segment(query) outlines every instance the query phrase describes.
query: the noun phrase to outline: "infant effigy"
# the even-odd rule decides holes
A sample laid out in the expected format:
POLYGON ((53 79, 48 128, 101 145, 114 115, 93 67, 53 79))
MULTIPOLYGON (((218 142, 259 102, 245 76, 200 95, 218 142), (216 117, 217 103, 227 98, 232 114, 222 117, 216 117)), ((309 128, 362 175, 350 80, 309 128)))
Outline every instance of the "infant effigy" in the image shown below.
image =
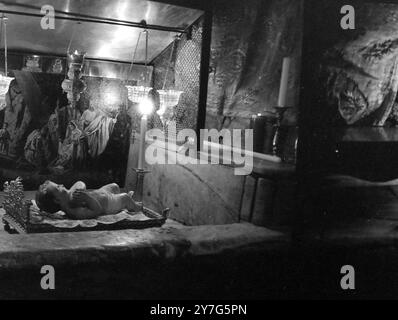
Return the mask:
POLYGON ((3 218, 5 230, 11 233, 39 233, 105 230, 139 229, 162 226, 167 218, 168 208, 160 214, 145 207, 141 210, 132 198, 132 192, 128 193, 121 192, 117 184, 110 184, 95 190, 87 190, 84 183, 80 181, 75 183, 70 190, 61 185, 48 181, 41 185, 34 200, 25 200, 22 180, 18 178, 14 180, 4 184, 5 199, 3 205, 6 212, 3 218))

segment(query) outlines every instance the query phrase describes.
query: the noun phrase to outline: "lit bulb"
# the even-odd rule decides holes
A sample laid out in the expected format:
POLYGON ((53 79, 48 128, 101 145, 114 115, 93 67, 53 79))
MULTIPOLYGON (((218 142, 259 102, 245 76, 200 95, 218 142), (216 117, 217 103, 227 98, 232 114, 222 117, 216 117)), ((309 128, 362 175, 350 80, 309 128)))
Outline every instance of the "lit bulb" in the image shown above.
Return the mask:
POLYGON ((153 103, 150 99, 146 98, 139 103, 139 110, 143 115, 147 115, 151 114, 154 108, 154 104, 153 103))

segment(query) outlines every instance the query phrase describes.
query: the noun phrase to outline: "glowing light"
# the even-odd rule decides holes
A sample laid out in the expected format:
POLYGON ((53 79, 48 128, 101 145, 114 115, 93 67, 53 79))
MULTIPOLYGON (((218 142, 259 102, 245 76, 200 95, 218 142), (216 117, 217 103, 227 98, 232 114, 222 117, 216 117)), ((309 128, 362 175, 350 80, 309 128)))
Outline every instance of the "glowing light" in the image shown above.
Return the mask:
POLYGON ((145 115, 143 116, 151 114, 154 108, 154 104, 153 103, 150 99, 146 98, 140 102, 138 107, 141 114, 145 115))

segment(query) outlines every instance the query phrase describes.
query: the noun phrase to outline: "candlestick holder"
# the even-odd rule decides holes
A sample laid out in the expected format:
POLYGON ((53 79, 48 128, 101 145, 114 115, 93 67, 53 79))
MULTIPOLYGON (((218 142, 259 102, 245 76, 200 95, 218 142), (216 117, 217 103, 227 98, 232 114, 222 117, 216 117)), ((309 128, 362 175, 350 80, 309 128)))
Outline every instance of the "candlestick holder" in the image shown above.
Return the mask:
POLYGON ((253 131, 253 151, 259 153, 272 154, 273 150, 273 142, 275 131, 276 116, 270 112, 268 113, 259 113, 251 116, 250 123, 250 127, 253 131))
MULTIPOLYGON (((144 180, 145 174, 150 173, 150 170, 147 170, 139 168, 133 168, 132 170, 136 172, 137 176, 136 182, 136 186, 134 196, 134 200, 139 206, 140 211, 144 213, 149 213, 156 214, 160 215, 156 212, 148 208, 143 205, 144 180)), ((164 208, 160 214, 163 218, 166 219, 168 218, 170 210, 169 208, 164 208)))
POLYGON ((134 195, 135 200, 138 204, 140 206, 140 210, 142 211, 144 206, 143 205, 143 194, 144 180, 145 174, 150 173, 150 171, 148 170, 143 169, 139 168, 133 168, 133 171, 135 171, 137 175, 135 192, 134 195))
POLYGON ((276 116, 275 131, 272 145, 272 149, 273 155, 279 155, 280 142, 281 138, 281 125, 286 111, 292 107, 283 107, 277 106, 272 108, 276 116))

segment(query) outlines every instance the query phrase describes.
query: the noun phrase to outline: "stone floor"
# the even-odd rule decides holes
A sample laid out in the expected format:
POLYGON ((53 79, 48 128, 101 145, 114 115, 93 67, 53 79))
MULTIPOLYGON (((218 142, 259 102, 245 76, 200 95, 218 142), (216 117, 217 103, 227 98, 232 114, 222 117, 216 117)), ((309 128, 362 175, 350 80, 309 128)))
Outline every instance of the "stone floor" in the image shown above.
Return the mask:
MULTIPOLYGON (((225 225, 202 226, 188 227, 168 219, 163 227, 140 230, 132 230, 16 235, 12 235, 0 230, 0 298, 128 298, 135 299, 166 298, 171 299, 194 298, 237 298, 241 297, 256 298, 279 290, 264 290, 272 276, 265 281, 258 281, 266 268, 277 268, 273 262, 263 267, 264 262, 270 260, 270 256, 285 256, 290 240, 288 235, 246 223, 225 225), (39 287, 41 277, 40 270, 43 265, 53 265, 57 273, 57 290, 50 292, 43 291, 39 287)), ((28 199, 34 194, 26 193, 28 199)))
POLYGON ((237 224, 187 227, 169 219, 162 228, 135 230, 24 235, 13 235, 0 231, 0 298, 63 298, 174 299, 199 299, 330 298, 396 298, 398 294, 398 221, 395 209, 389 208, 384 215, 368 216, 365 212, 347 217, 343 215, 323 217, 320 227, 298 238, 292 238, 288 232, 280 232, 244 223, 237 224), (355 267, 357 276, 357 290, 353 292, 343 292, 340 287, 340 268, 347 264, 355 267), (57 289, 53 292, 42 291, 39 287, 41 266, 50 264, 56 268, 57 289))
POLYGON ((288 246, 289 238, 284 234, 247 224, 239 224, 216 226, 186 227, 170 221, 163 227, 143 230, 129 230, 25 235, 0 234, 0 298, 126 298, 137 299, 164 298, 173 299, 196 298, 237 298, 241 297, 258 298, 271 293, 268 283, 274 272, 268 272, 267 281, 259 281, 269 267, 276 270, 275 260, 280 264, 280 259, 270 259, 269 256, 279 256, 288 246), (43 265, 53 265, 57 273, 57 291, 50 293, 39 289, 41 275, 40 270, 43 265), (268 266, 263 266, 266 260, 268 266))

